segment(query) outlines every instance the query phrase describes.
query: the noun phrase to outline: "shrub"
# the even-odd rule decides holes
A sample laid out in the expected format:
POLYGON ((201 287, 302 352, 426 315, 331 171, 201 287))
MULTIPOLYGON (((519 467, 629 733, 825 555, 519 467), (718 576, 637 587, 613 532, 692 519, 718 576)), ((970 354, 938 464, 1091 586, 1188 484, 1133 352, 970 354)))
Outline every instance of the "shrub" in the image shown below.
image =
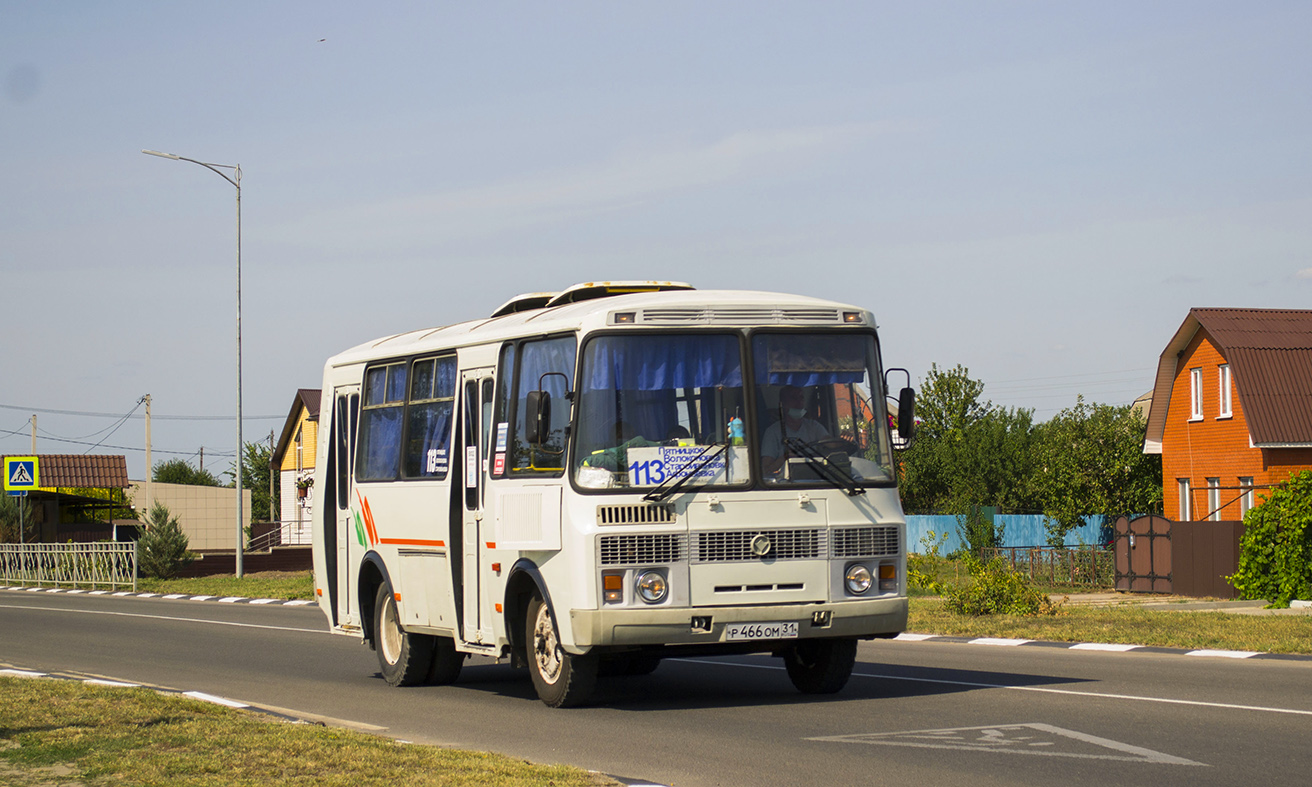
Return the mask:
POLYGON ((165 579, 170 578, 194 561, 196 555, 188 550, 189 539, 183 532, 177 519, 164 504, 155 501, 143 522, 145 530, 138 541, 138 569, 142 576, 165 579))
POLYGON ((942 567, 946 560, 940 553, 947 539, 947 533, 939 534, 930 529, 920 540, 923 552, 919 553, 911 553, 907 554, 908 568, 908 582, 912 587, 933 592, 941 592, 938 582, 938 576, 942 567))
POLYGON ((1228 579, 1244 599, 1268 599, 1276 607, 1288 607, 1291 599, 1309 599, 1312 582, 1312 471, 1303 471, 1272 491, 1264 501, 1248 511, 1244 518, 1245 531, 1241 539, 1238 571, 1228 579))
POLYGON ((1011 568, 1005 560, 997 558, 985 563, 969 557, 971 581, 962 586, 947 589, 944 595, 945 604, 948 609, 959 614, 975 616, 994 614, 1007 614, 1029 616, 1057 614, 1059 608, 1032 586, 1028 577, 1011 568))

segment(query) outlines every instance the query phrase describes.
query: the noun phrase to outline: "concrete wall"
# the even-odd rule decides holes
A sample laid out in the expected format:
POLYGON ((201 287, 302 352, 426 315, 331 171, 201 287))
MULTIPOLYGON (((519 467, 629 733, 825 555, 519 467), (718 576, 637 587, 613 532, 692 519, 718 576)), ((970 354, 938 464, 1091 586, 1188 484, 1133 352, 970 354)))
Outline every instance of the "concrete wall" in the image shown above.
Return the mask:
MULTIPOLYGON (((235 492, 230 488, 157 483, 151 483, 153 499, 167 506, 172 514, 177 517, 183 530, 189 538, 189 548, 195 550, 218 549, 235 549, 237 532, 235 492)), ((144 517, 152 503, 145 499, 142 482, 133 481, 130 493, 139 518, 144 517)), ((243 488, 243 529, 251 523, 251 491, 243 488)))

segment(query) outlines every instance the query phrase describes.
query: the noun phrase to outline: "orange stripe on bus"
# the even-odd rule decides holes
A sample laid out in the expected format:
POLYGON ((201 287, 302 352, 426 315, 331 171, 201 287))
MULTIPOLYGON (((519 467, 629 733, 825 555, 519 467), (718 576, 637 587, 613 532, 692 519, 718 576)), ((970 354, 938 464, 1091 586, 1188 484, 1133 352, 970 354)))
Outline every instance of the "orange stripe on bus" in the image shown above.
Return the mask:
POLYGON ((440 547, 446 546, 444 540, 401 539, 384 538, 377 542, 381 544, 396 545, 427 546, 440 547))

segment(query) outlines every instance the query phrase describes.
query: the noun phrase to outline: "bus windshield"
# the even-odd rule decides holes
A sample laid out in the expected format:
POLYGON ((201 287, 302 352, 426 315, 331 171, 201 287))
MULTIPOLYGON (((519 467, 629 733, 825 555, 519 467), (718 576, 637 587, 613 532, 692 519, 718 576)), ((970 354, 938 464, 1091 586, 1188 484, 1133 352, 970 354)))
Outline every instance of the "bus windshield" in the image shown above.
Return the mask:
POLYGON ((742 351, 738 333, 641 335, 637 334, 605 335, 591 339, 584 348, 577 404, 578 422, 574 458, 575 481, 584 488, 627 487, 649 489, 685 475, 695 484, 744 485, 752 481, 746 438, 742 351))
POLYGON ((765 485, 835 485, 848 488, 891 483, 894 479, 875 339, 867 333, 759 333, 751 337, 749 388, 739 333, 611 334, 592 338, 584 347, 576 411, 578 416, 572 466, 576 483, 582 488, 651 490, 678 480, 694 486, 745 486, 753 483, 753 466, 758 467, 765 485))
POLYGON ((757 333, 752 339, 752 359, 759 453, 766 485, 814 484, 821 482, 856 486, 891 483, 894 479, 887 418, 874 336, 861 333, 757 333))

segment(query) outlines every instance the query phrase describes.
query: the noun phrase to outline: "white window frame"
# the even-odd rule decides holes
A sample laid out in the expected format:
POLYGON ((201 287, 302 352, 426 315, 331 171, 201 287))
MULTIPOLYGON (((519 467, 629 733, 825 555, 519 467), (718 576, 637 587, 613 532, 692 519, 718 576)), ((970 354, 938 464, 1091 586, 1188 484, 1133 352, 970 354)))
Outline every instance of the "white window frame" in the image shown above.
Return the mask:
POLYGON ((1177 481, 1179 496, 1179 510, 1178 515, 1179 521, 1192 521, 1191 488, 1190 479, 1186 478, 1179 478, 1177 481))
POLYGON ((1219 521, 1221 518, 1221 501, 1220 478, 1207 478, 1208 494, 1208 519, 1214 521, 1219 521))
POLYGON ((1202 369, 1199 367, 1190 370, 1191 413, 1190 418, 1191 421, 1200 420, 1204 417, 1203 410, 1202 379, 1202 369))
POLYGON ((1240 505, 1240 518, 1242 519, 1253 506, 1254 499, 1253 495, 1254 477, 1238 477, 1239 485, 1242 489, 1242 493, 1239 501, 1240 505))
POLYGON ((1219 413, 1218 418, 1229 418, 1233 416, 1231 390, 1232 392, 1230 367, 1229 364, 1222 364, 1218 366, 1219 386, 1219 413))

